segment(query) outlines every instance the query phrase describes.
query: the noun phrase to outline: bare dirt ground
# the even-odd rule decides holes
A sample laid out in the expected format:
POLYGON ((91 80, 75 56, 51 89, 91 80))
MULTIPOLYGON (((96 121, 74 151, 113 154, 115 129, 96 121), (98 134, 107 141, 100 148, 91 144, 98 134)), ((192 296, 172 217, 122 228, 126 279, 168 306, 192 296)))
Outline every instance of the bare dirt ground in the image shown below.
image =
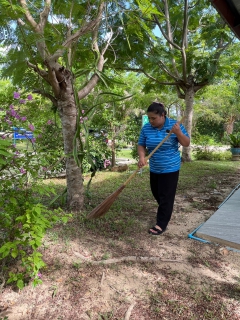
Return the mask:
POLYGON ((160 236, 152 236, 147 233, 148 228, 154 223, 156 207, 154 202, 146 203, 139 217, 142 225, 138 228, 134 228, 132 233, 122 236, 109 227, 109 232, 104 234, 98 234, 85 226, 79 226, 74 222, 68 223, 66 231, 74 230, 75 237, 60 237, 57 228, 49 233, 45 240, 41 251, 47 266, 42 272, 43 284, 35 288, 30 284, 20 291, 11 286, 7 286, 2 290, 0 300, 0 319, 17 320, 76 320, 97 320, 101 319, 108 320, 148 320, 161 319, 171 320, 180 319, 184 320, 213 319, 217 320, 224 319, 235 320, 240 319, 240 253, 215 244, 207 244, 188 238, 188 234, 209 218, 216 211, 217 207, 239 183, 239 176, 228 175, 222 178, 221 187, 211 193, 204 191, 204 186, 200 185, 184 194, 177 195, 172 219, 166 232, 160 236))

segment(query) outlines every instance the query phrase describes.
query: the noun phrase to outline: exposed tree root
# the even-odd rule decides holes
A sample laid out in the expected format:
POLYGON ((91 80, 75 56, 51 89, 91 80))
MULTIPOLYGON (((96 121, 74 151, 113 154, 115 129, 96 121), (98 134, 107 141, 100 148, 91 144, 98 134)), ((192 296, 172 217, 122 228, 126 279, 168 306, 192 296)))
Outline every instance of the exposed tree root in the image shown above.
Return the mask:
POLYGON ((128 309, 125 315, 125 316, 124 320, 129 320, 131 315, 131 313, 136 303, 137 302, 133 302, 128 309))

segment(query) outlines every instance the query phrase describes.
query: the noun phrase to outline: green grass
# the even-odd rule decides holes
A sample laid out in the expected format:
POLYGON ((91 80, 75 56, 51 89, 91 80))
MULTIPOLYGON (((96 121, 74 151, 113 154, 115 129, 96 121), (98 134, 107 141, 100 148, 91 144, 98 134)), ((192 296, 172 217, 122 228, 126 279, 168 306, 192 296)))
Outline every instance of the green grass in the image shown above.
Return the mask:
MULTIPOLYGON (((16 140, 15 141, 15 142, 17 149, 21 150, 19 151, 23 150, 34 151, 32 145, 32 143, 27 139, 23 140, 18 139, 16 140)), ((11 143, 14 143, 14 140, 12 139, 7 139, 13 142, 11 143)))
MULTIPOLYGON (((181 168, 180 173, 180 177, 178 187, 179 191, 189 190, 197 185, 204 183, 206 179, 210 176, 214 178, 215 176, 218 181, 222 174, 233 174, 237 172, 237 168, 239 168, 239 163, 232 161, 208 161, 200 160, 198 161, 193 161, 189 163, 184 163, 181 168)), ((211 183, 212 189, 214 185, 214 182, 211 183)))
POLYGON ((34 151, 33 148, 32 143, 30 141, 26 140, 16 140, 16 145, 19 150, 23 150, 34 151))
MULTIPOLYGON (((81 231, 85 229, 95 231, 102 235, 117 234, 120 238, 130 236, 133 230, 136 226, 140 229, 145 227, 144 224, 149 215, 149 210, 156 210, 156 204, 151 193, 149 181, 149 167, 144 168, 142 174, 138 173, 129 183, 116 199, 107 213, 101 219, 91 220, 86 219, 86 216, 98 205, 122 185, 136 168, 136 165, 130 165, 129 170, 121 173, 117 172, 105 171, 98 172, 94 178, 90 190, 90 197, 86 202, 84 213, 77 216, 78 223, 82 226, 81 231)), ((240 166, 240 163, 233 161, 191 161, 193 162, 183 164, 181 169, 177 191, 178 194, 183 194, 197 187, 204 192, 210 192, 217 186, 223 175, 236 174, 240 166), (207 179, 211 176, 211 180, 207 179)), ((86 177, 84 184, 88 182, 86 177)))
POLYGON ((131 150, 132 149, 121 149, 121 150, 117 152, 117 158, 123 158, 132 159, 131 150))
MULTIPOLYGON (((79 227, 77 230, 68 229, 65 226, 61 232, 70 237, 77 233, 92 232, 96 232, 100 235, 109 237, 113 234, 121 238, 129 238, 136 227, 140 230, 146 228, 145 224, 149 217, 149 212, 154 212, 157 206, 150 189, 149 174, 149 167, 144 167, 142 173, 137 173, 118 196, 107 213, 100 219, 95 219, 91 220, 87 219, 88 214, 98 205, 102 203, 107 197, 113 193, 126 181, 133 171, 137 168, 136 164, 129 165, 129 170, 124 172, 101 171, 96 174, 92 181, 89 194, 85 199, 85 206, 82 212, 75 217, 76 223, 79 227)), ((197 191, 201 193, 211 192, 221 184, 222 178, 229 175, 236 176, 240 167, 240 162, 236 161, 207 161, 201 160, 183 164, 180 171, 179 181, 177 190, 177 194, 184 194, 197 188, 197 191)), ((56 187, 58 193, 66 186, 56 184, 59 182, 55 181, 56 187)), ((86 186, 90 178, 90 174, 84 176, 84 185, 86 186)))

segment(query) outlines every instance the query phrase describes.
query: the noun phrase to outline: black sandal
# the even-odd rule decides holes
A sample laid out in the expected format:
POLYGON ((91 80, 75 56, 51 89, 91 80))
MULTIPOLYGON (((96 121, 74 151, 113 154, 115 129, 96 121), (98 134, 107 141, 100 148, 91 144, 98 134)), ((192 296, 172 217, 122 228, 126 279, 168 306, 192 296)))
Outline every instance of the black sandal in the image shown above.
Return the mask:
POLYGON ((163 233, 166 229, 162 230, 157 229, 155 226, 151 228, 150 228, 148 232, 149 232, 149 234, 155 235, 159 235, 163 233), (157 232, 155 232, 151 231, 151 229, 155 231, 157 232))

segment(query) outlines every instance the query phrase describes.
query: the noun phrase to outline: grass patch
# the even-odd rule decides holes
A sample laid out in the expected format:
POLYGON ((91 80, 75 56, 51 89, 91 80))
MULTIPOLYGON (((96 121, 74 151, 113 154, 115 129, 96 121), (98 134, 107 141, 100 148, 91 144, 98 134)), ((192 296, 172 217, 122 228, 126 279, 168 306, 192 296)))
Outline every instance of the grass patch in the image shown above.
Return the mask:
POLYGON ((118 150, 116 155, 118 159, 119 158, 133 159, 132 156, 131 152, 133 151, 131 149, 127 149, 127 148, 125 149, 121 149, 119 152, 118 150))
MULTIPOLYGON (((21 151, 21 150, 34 151, 33 146, 30 140, 26 139, 16 139, 15 142, 15 146, 16 144, 17 149, 21 151)), ((13 142, 11 143, 14 143, 14 139, 8 139, 10 138, 6 139, 13 142)))
MULTIPOLYGON (((93 179, 88 197, 86 197, 84 210, 73 218, 78 228, 75 230, 61 230, 61 234, 66 232, 70 237, 86 231, 95 233, 113 240, 119 238, 128 237, 134 232, 140 232, 146 229, 146 224, 149 220, 152 213, 156 211, 157 205, 153 197, 150 189, 149 174, 149 168, 146 167, 132 179, 119 195, 114 202, 107 213, 99 219, 88 220, 87 216, 91 211, 111 194, 117 190, 128 178, 137 167, 134 164, 129 166, 129 171, 123 172, 99 171, 93 179)), ((202 188, 202 192, 211 191, 219 185, 223 176, 236 175, 240 165, 237 161, 206 161, 202 160, 183 164, 180 171, 179 184, 178 182, 177 194, 183 194, 196 188, 202 188)), ((56 184, 58 180, 55 180, 56 188, 58 188, 58 192, 66 186, 56 184)), ((90 176, 86 174, 84 184, 86 186, 90 176)), ((68 227, 63 225, 63 229, 68 227)), ((190 212, 193 209, 189 208, 190 212)))
POLYGON ((204 185, 208 182, 208 188, 213 188, 217 186, 216 183, 218 182, 211 181, 207 181, 210 175, 213 180, 215 176, 217 181, 221 181, 221 174, 232 174, 237 173, 237 169, 239 168, 239 163, 232 161, 207 161, 201 160, 199 161, 195 161, 188 163, 184 163, 181 168, 180 173, 178 188, 178 192, 184 192, 185 190, 189 190, 193 188, 197 185, 198 186, 202 184, 204 185))

